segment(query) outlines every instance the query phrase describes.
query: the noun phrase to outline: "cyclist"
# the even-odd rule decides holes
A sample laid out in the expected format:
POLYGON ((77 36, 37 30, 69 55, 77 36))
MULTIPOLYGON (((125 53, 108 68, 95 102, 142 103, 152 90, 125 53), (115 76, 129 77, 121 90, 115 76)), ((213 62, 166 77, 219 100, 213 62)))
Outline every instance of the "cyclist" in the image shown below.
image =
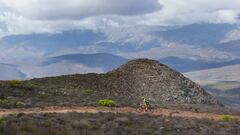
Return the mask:
POLYGON ((145 112, 150 111, 150 103, 145 97, 141 97, 141 98, 143 102, 142 106, 143 104, 142 108, 143 108, 145 112))

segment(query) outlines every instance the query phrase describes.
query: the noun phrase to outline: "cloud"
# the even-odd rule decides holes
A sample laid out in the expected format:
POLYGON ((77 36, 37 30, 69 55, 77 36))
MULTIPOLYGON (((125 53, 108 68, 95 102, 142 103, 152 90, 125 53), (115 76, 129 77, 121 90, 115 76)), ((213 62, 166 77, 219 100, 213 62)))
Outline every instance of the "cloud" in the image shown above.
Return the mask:
POLYGON ((79 19, 92 16, 105 15, 113 14, 118 15, 138 15, 153 12, 160 9, 160 5, 157 0, 2 0, 2 4, 21 15, 29 18, 40 19, 79 19))
POLYGON ((7 26, 5 22, 1 22, 0 20, 0 30, 5 31, 7 31, 7 26))
POLYGON ((236 0, 229 2, 229 0, 198 0, 200 1, 194 0, 178 0, 180 1, 172 0, 159 0, 160 3, 163 7, 161 11, 152 13, 153 14, 145 15, 141 22, 142 24, 157 25, 184 25, 194 23, 199 23, 203 22, 212 23, 235 23, 239 21, 238 16, 240 13, 240 1, 236 0))
POLYGON ((7 28, 7 26, 5 22, 1 22, 0 20, 0 38, 2 34, 3 35, 8 29, 7 28))
POLYGON ((0 22, 3 22, 7 26, 7 30, 0 30, 0 37, 11 34, 41 33, 51 33, 66 30, 84 28, 108 30, 113 27, 124 27, 140 25, 183 25, 195 23, 240 23, 239 14, 240 16, 240 1, 236 0, 229 2, 229 0, 203 0, 199 1, 193 0, 182 0, 178 1, 174 0, 104 0, 0 0, 0 22))

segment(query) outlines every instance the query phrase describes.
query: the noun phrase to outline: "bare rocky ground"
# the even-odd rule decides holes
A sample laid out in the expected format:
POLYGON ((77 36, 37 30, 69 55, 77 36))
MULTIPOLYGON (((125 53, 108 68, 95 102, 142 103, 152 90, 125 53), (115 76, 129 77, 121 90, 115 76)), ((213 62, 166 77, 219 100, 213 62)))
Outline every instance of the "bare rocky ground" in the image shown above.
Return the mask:
POLYGON ((160 134, 167 135, 240 135, 240 121, 217 121, 205 119, 186 118, 178 117, 157 116, 149 115, 140 115, 129 113, 122 114, 118 113, 100 113, 94 114, 86 113, 82 114, 78 113, 58 114, 53 114, 48 113, 44 114, 34 114, 28 115, 22 114, 14 115, 10 115, 5 118, 5 124, 1 127, 0 131, 1 135, 162 135, 160 134))

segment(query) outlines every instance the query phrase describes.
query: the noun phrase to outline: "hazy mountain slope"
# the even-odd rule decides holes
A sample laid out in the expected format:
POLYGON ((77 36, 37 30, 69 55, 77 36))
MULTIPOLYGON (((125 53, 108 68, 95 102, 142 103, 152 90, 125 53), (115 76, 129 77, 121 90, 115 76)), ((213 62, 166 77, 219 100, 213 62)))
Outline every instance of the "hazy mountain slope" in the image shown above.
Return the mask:
POLYGON ((217 68, 233 65, 240 64, 240 59, 237 59, 229 61, 213 61, 199 60, 195 60, 184 58, 180 58, 171 56, 159 60, 160 62, 165 64, 178 71, 183 72, 189 72, 201 70, 217 68))
POLYGON ((227 33, 237 28, 237 26, 236 25, 226 24, 215 24, 207 23, 203 23, 201 24, 194 24, 188 25, 168 31, 160 32, 158 34, 168 40, 177 42, 182 43, 193 45, 199 45, 204 46, 209 45, 213 45, 221 41, 225 38, 227 33))
MULTIPOLYGON (((98 53, 96 54, 72 54, 59 56, 51 58, 50 57, 50 62, 51 60, 69 61, 67 62, 82 64, 92 68, 101 68, 106 71, 108 71, 118 67, 123 64, 127 62, 128 60, 119 56, 114 55, 106 53, 98 53)), ((45 62, 42 64, 46 64, 49 63, 49 60, 45 62)))
POLYGON ((47 58, 37 58, 20 61, 15 63, 18 67, 12 65, 0 64, 0 79, 3 80, 14 79, 35 78, 44 77, 55 76, 71 74, 96 73, 100 73, 109 71, 114 69, 127 62, 129 60, 119 56, 106 53, 97 53, 95 54, 73 54, 63 55, 47 58))
POLYGON ((73 74, 96 73, 100 73, 109 71, 114 69, 127 62, 128 60, 123 58, 119 56, 114 55, 105 53, 98 53, 96 54, 73 54, 63 55, 47 58, 39 59, 35 59, 17 63, 19 65, 19 69, 27 75, 27 78, 42 77, 57 76, 62 75, 73 74))
POLYGON ((218 44, 216 47, 218 50, 230 52, 238 56, 240 56, 240 40, 233 40, 235 41, 231 41, 224 43, 218 44))
POLYGON ((18 35, 12 35, 4 37, 0 40, 0 46, 4 46, 7 48, 12 48, 16 47, 19 48, 26 48, 40 52, 44 52, 46 54, 55 52, 63 50, 80 46, 86 46, 105 39, 105 37, 103 33, 94 31, 92 30, 73 30, 69 31, 64 31, 60 33, 55 33, 47 34, 49 33, 38 34, 18 35))
POLYGON ((231 81, 217 82, 212 82, 200 81, 196 81, 203 87, 212 95, 217 98, 223 103, 227 106, 231 107, 240 108, 240 82, 231 81))
POLYGON ((45 77, 56 76, 72 74, 76 74, 93 73, 100 73, 104 72, 104 70, 100 68, 92 68, 87 66, 80 63, 78 64, 65 61, 59 61, 61 62, 52 63, 48 65, 42 66, 38 64, 40 63, 35 63, 29 64, 29 63, 19 66, 19 69, 25 74, 27 79, 45 77))
POLYGON ((17 67, 13 65, 5 64, 0 63, 0 80, 4 80, 19 79, 23 79, 25 76, 25 74, 20 71, 17 67))
POLYGON ((207 70, 203 70, 194 72, 191 72, 185 73, 186 76, 194 80, 203 80, 208 81, 206 80, 213 81, 240 81, 240 64, 236 65, 230 66, 227 66, 219 68, 211 69, 207 70))

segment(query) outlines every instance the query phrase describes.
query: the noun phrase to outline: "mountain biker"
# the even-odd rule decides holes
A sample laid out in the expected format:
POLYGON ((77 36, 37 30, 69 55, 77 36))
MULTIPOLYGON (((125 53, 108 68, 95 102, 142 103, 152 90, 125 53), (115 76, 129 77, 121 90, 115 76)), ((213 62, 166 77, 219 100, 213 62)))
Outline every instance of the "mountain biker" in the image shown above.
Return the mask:
POLYGON ((143 108, 145 112, 146 112, 150 110, 150 103, 145 97, 141 97, 141 98, 143 102, 143 108))

